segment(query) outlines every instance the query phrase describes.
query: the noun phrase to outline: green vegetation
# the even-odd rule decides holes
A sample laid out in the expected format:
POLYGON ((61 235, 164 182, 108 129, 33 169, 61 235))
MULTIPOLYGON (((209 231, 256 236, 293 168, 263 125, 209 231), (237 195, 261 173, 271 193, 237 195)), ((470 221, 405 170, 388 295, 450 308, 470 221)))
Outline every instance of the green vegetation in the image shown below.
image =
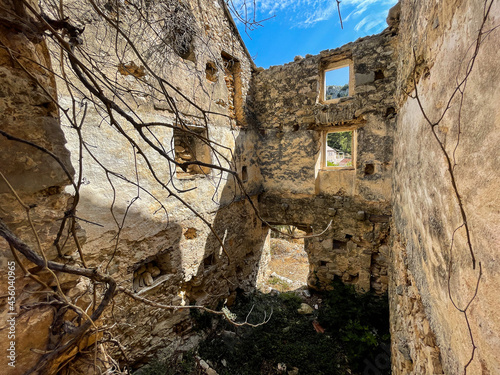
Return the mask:
MULTIPOLYGON (((333 162, 327 161, 327 166, 339 166, 339 164, 333 162)), ((352 166, 352 161, 350 161, 346 163, 345 166, 348 167, 352 166)))
POLYGON ((287 372, 295 368, 303 375, 343 375, 347 374, 360 375, 364 373, 386 375, 390 375, 389 341, 389 315, 387 299, 368 293, 361 295, 357 294, 352 286, 346 286, 340 280, 333 283, 334 290, 315 295, 306 301, 296 293, 292 292, 274 295, 258 293, 246 296, 240 294, 230 311, 239 317, 238 321, 244 320, 251 311, 247 321, 254 324, 262 322, 265 315, 272 311, 272 317, 268 323, 257 327, 236 327, 218 316, 194 310, 191 311, 196 330, 206 335, 197 352, 189 352, 179 356, 177 361, 170 363, 155 361, 135 372, 134 375, 199 375, 201 370, 196 366, 196 353, 221 375, 278 375, 278 364, 286 365, 287 372), (320 307, 310 315, 301 315, 297 311, 303 301, 312 305, 318 303, 320 307), (324 333, 316 332, 323 329, 324 333))
MULTIPOLYGON (((362 371, 366 365, 365 360, 374 363, 377 356, 384 353, 384 349, 390 346, 389 320, 389 308, 387 299, 378 296, 370 292, 362 295, 356 293, 352 286, 345 285, 340 281, 335 281, 333 291, 327 293, 319 321, 327 331, 341 340, 344 351, 349 359, 350 367, 355 372, 362 371)), ((379 369, 381 374, 390 374, 390 368, 386 369, 379 369)))
POLYGON ((289 283, 286 281, 274 276, 273 276, 269 278, 268 283, 269 284, 273 286, 273 288, 279 291, 281 291, 288 290, 290 287, 289 283))
POLYGON ((266 324, 257 328, 245 327, 236 328, 227 323, 222 323, 225 333, 211 335, 206 341, 201 344, 199 351, 201 357, 212 362, 216 370, 221 375, 264 375, 277 374, 278 363, 284 363, 289 371, 294 367, 298 368, 300 374, 313 374, 317 375, 328 374, 337 375, 346 374, 347 366, 345 357, 342 352, 340 345, 329 335, 316 333, 312 324, 312 316, 301 315, 296 311, 300 307, 301 299, 292 293, 284 293, 277 296, 272 296, 260 294, 241 298, 231 310, 244 318, 255 304, 254 309, 249 319, 253 324, 262 321, 265 310, 268 314, 273 309, 272 319, 266 324), (227 331, 235 331, 236 335, 227 333, 227 331), (221 363, 225 359, 226 367, 221 363))
MULTIPOLYGON (((349 369, 355 374, 362 374, 368 364, 380 363, 380 355, 385 355, 386 363, 390 360, 384 349, 389 345, 389 317, 387 300, 371 294, 358 295, 352 287, 336 282, 333 291, 319 295, 323 302, 312 315, 301 315, 297 311, 303 299, 294 293, 284 293, 277 295, 257 294, 245 297, 240 295, 231 310, 243 319, 254 306, 248 322, 257 323, 262 321, 265 312, 273 311, 272 319, 266 324, 256 328, 246 327, 235 327, 224 321, 219 321, 219 327, 210 333, 199 349, 199 354, 204 360, 209 360, 220 375, 266 375, 277 374, 278 363, 286 364, 287 370, 298 368, 299 374, 330 375, 341 375, 349 373, 349 369), (317 333, 313 326, 313 320, 319 323, 326 333, 317 333)), ((390 374, 390 368, 382 369, 377 368, 380 374, 390 374)), ((219 319, 211 315, 209 319, 219 319)))
POLYGON ((352 144, 352 131, 346 131, 342 132, 338 132, 328 133, 327 138, 327 145, 331 147, 342 151, 351 154, 352 144))

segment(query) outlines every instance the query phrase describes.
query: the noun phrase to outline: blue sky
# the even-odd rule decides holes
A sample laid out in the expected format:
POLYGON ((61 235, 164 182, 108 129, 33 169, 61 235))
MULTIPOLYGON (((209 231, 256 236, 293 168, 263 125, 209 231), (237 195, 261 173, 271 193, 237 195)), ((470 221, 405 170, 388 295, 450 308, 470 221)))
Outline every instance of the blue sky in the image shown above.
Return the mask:
POLYGON ((398 0, 342 0, 340 6, 344 29, 341 30, 336 0, 255 0, 256 6, 253 10, 253 0, 233 0, 234 6, 240 10, 245 2, 251 15, 255 11, 258 20, 274 17, 262 23, 262 27, 246 33, 243 25, 237 21, 237 25, 250 53, 254 58, 256 65, 266 68, 272 65, 279 65, 292 61, 296 55, 316 54, 323 50, 335 48, 364 36, 378 33, 388 26, 385 21, 389 10, 398 0))

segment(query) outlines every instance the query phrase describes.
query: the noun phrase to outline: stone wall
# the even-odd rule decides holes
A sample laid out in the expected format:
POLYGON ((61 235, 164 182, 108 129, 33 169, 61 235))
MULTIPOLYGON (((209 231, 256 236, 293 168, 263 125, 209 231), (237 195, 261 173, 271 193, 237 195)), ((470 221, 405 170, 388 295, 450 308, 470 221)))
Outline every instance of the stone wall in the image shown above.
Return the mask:
POLYGON ((305 246, 309 256, 310 268, 309 285, 319 288, 329 287, 334 276, 353 284, 360 290, 367 291, 371 288, 382 294, 387 290, 387 266, 390 207, 390 193, 393 134, 396 114, 394 96, 396 86, 395 29, 388 29, 378 35, 364 38, 337 49, 324 51, 315 56, 296 57, 295 61, 281 66, 275 66, 255 74, 253 85, 253 107, 259 134, 258 161, 263 181, 264 193, 260 200, 260 206, 266 220, 275 224, 293 224, 305 228, 310 234, 319 233, 328 228, 321 236, 307 239, 305 246), (353 151, 354 165, 346 168, 328 168, 322 160, 324 156, 324 142, 326 131, 354 130, 353 151), (350 96, 332 101, 322 101, 322 77, 326 69, 343 61, 352 61, 350 80, 350 96))
MULTIPOLYGON (((268 249, 268 228, 261 225, 251 204, 229 173, 209 167, 190 168, 184 171, 148 146, 125 116, 115 113, 119 120, 112 124, 106 107, 67 64, 61 71, 58 45, 29 41, 22 32, 2 29, 2 42, 26 51, 27 57, 41 63, 42 69, 28 64, 27 73, 13 64, 5 50, 1 48, 4 116, 11 115, 1 130, 13 128, 18 136, 26 136, 60 155, 73 173, 65 143, 71 152, 71 162, 77 171, 75 181, 81 183, 77 215, 87 237, 82 247, 87 267, 97 268, 113 277, 119 285, 134 291, 137 295, 166 305, 197 304, 216 308, 221 302, 233 300, 237 290, 252 291, 265 268, 268 249), (35 86, 29 73, 41 80, 48 93, 35 86), (50 72, 52 65, 58 79, 56 93, 54 77, 50 72), (71 120, 83 125, 77 129, 71 120), (62 115, 59 120, 56 100, 62 115), (61 79, 65 74, 71 85, 61 79)), ((147 135, 168 155, 177 161, 195 160, 246 173, 243 185, 254 205, 261 186, 255 147, 257 134, 248 128, 246 103, 253 64, 222 1, 148 2, 168 17, 174 15, 179 23, 167 23, 181 29, 164 29, 167 44, 155 45, 154 34, 145 34, 139 22, 132 22, 133 8, 119 2, 95 10, 86 1, 64 1, 64 12, 72 24, 84 30, 74 42, 80 46, 73 53, 87 64, 79 71, 95 73, 103 93, 141 122, 153 122, 163 125, 149 129, 147 135), (130 40, 127 44, 110 24, 119 17, 130 40), (154 72, 167 83, 162 88, 154 72), (203 141, 203 137, 213 143, 212 149, 203 141), (140 57, 130 47, 133 43, 140 57)), ((110 332, 123 346, 129 364, 136 366, 156 355, 171 355, 191 348, 196 340, 188 310, 176 311, 152 308, 118 293, 113 309, 108 309, 98 325, 111 327, 110 332)), ((18 149, 1 139, 12 153, 0 155, 9 169, 5 171, 20 193, 35 193, 36 198, 25 202, 36 204, 35 226, 44 232, 43 246, 47 246, 49 259, 61 261, 51 244, 67 208, 66 201, 75 190, 70 186, 63 192, 68 179, 49 158, 38 161, 39 155, 25 148, 18 149)), ((23 373, 37 363, 42 354, 28 353, 32 347, 43 353, 53 344, 50 327, 55 317, 71 326, 75 317, 48 306, 30 310, 18 319, 17 354, 20 359, 14 373, 23 373), (35 343, 28 335, 34 328, 40 333, 35 343)), ((23 212, 0 182, 2 217, 25 240, 29 230, 23 212)), ((87 279, 62 278, 64 292, 84 310, 92 305, 92 286, 87 279)), ((22 275, 18 268, 17 288, 35 290, 35 283, 22 275)), ((65 246, 63 255, 81 267, 75 246, 65 246)), ((29 294, 18 296, 16 308, 38 301, 29 294)), ((93 366, 84 359, 73 365, 86 373, 93 373, 93 366)), ((7 244, 1 240, 3 260, 12 258, 7 244)), ((116 358, 124 359, 118 347, 110 345, 108 351, 116 358)), ((47 16, 57 18, 52 9, 46 7, 47 16)), ((5 350, 9 342, 2 335, 1 346, 5 350)), ((7 312, 7 303, 2 306, 2 318, 7 312)), ((2 319, 4 333, 7 319, 2 319)))
MULTIPOLYGON (((114 256, 109 268, 110 274, 125 286, 136 289, 139 295, 167 305, 186 303, 215 307, 238 289, 252 291, 264 266, 268 229, 262 226, 251 206, 228 173, 212 168, 193 166, 184 171, 147 146, 130 124, 122 120, 121 125, 145 151, 150 167, 143 158, 134 156, 136 152, 124 138, 117 136, 115 127, 102 124, 104 116, 93 108, 88 108, 86 124, 82 130, 83 138, 93 141, 92 153, 103 165, 134 182, 138 174, 143 189, 138 200, 128 207, 137 195, 137 187, 114 178, 111 186, 103 169, 96 168, 95 161, 86 154, 83 160, 83 177, 86 182, 81 191, 80 215, 102 225, 83 224, 89 237, 84 250, 91 264, 106 264, 114 256), (126 223, 117 240, 118 228, 110 210, 111 205, 119 222, 127 211, 126 223), (188 205, 173 197, 150 173, 152 167, 159 179, 188 205), (162 209, 148 194, 154 195, 163 205, 162 209), (213 226, 213 233, 197 214, 213 226), (225 244, 224 251, 217 239, 225 244)), ((253 64, 228 17, 221 1, 193 1, 181 3, 175 1, 164 3, 185 13, 182 19, 189 27, 181 32, 191 32, 190 47, 187 54, 179 53, 175 45, 162 51, 161 60, 156 54, 144 62, 160 73, 169 84, 166 89, 179 111, 174 114, 166 97, 156 94, 138 99, 126 96, 126 106, 145 122, 156 122, 168 125, 154 129, 154 136, 168 155, 175 155, 177 161, 196 160, 241 172, 246 166, 248 177, 244 187, 251 197, 259 191, 260 183, 254 147, 256 135, 246 127, 246 101, 253 64), (213 149, 198 138, 197 133, 213 142, 213 149), (191 133, 183 131, 176 116, 180 117, 191 133), (212 112, 205 116, 200 109, 212 112)), ((118 305, 127 307, 114 312, 115 327, 112 331, 128 349, 127 354, 130 362, 146 361, 160 352, 171 355, 177 350, 186 350, 193 335, 188 312, 173 312, 151 308, 121 295, 117 300, 118 305)), ((97 21, 87 25, 83 38, 88 51, 109 51, 116 63, 107 63, 105 70, 116 76, 117 84, 138 91, 144 90, 141 79, 155 81, 145 66, 144 77, 113 71, 119 64, 118 56, 124 62, 130 61, 140 68, 141 63, 131 50, 121 56, 113 55, 115 46, 103 44, 100 38, 111 31, 97 21)), ((138 48, 148 57, 147 37, 131 33, 138 48)), ((66 126, 70 149, 78 149, 78 134, 66 126)), ((64 86, 60 85, 60 102, 69 107, 71 98, 64 86)), ((73 164, 79 163, 79 156, 73 152, 73 164)))
POLYGON ((360 292, 372 290, 381 294, 387 292, 388 278, 388 251, 390 207, 386 206, 385 214, 381 214, 381 205, 361 203, 350 197, 338 196, 286 197, 264 194, 260 198, 260 206, 264 219, 275 225, 293 225, 306 231, 308 235, 317 234, 310 238, 306 238, 304 247, 308 255, 309 267, 308 285, 315 289, 330 289, 333 278, 338 278, 347 283, 353 284, 360 292))
MULTIPOLYGON (((60 220, 70 205, 68 194, 62 193, 74 172, 70 162, 69 153, 65 147, 66 140, 60 126, 58 109, 55 101, 56 89, 54 78, 44 67, 50 68, 51 63, 46 43, 35 33, 29 33, 29 14, 15 2, 2 0, 0 4, 2 11, 2 21, 0 25, 0 132, 0 170, 25 205, 30 207, 30 214, 42 248, 49 259, 58 255, 53 244, 60 225, 60 220), (20 143, 21 139, 38 145, 55 155, 68 171, 67 175, 54 158, 26 143, 20 143)), ((44 303, 47 294, 40 294, 42 287, 24 275, 21 265, 17 263, 7 243, 2 239, 0 245, 0 341, 2 371, 11 374, 21 374, 39 360, 49 344, 49 328, 54 318, 54 308, 44 303), (15 283, 9 275, 9 270, 14 271, 16 276, 15 283), (13 349, 16 356, 7 358, 13 349), (8 293, 14 291, 15 295, 8 293)), ((0 177, 0 219, 14 232, 35 249, 40 250, 31 227, 28 223, 26 211, 15 197, 4 180, 0 177)), ((67 275, 60 278, 61 287, 66 293, 76 285, 76 278, 67 275)), ((40 279, 53 289, 57 285, 55 279, 46 272, 39 272, 40 279)), ((21 256, 21 261, 26 268, 32 269, 33 265, 21 256)), ((36 1, 29 1, 31 5, 36 6, 36 1)))
POLYGON ((400 106, 394 147, 393 212, 394 218, 392 259, 393 269, 390 289, 393 365, 394 374, 440 374, 460 374, 474 355, 466 374, 494 374, 500 372, 498 332, 500 328, 498 290, 500 280, 496 263, 500 241, 497 229, 500 223, 498 187, 500 183, 497 165, 500 156, 498 147, 500 114, 498 107, 500 71, 497 62, 500 58, 498 46, 499 30, 494 28, 500 24, 500 5, 493 1, 489 16, 484 24, 482 42, 473 65, 469 63, 473 55, 485 12, 491 2, 474 1, 417 2, 401 1, 398 80, 400 106), (435 136, 416 99, 408 97, 405 92, 416 95, 412 80, 417 80, 418 94, 425 112, 434 127, 435 136), (463 218, 456 194, 457 190, 463 205, 475 262, 475 269, 469 246, 463 218), (464 95, 454 90, 472 67, 465 86, 461 86, 464 95), (443 150, 450 159, 454 177, 452 182, 443 150), (467 317, 458 310, 467 308, 467 317))

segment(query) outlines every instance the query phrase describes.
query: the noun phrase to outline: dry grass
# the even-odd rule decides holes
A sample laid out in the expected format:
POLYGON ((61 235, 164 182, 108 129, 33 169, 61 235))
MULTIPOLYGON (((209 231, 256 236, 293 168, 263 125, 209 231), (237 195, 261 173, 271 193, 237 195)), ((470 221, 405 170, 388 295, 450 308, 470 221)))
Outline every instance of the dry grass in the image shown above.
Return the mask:
POLYGON ((264 292, 268 292, 273 289, 283 292, 294 290, 306 285, 309 268, 308 257, 304 250, 304 245, 303 240, 292 240, 277 238, 271 238, 271 260, 268 269, 268 276, 273 273, 291 280, 291 282, 287 282, 281 279, 274 277, 269 277, 264 284, 259 286, 259 289, 264 292))

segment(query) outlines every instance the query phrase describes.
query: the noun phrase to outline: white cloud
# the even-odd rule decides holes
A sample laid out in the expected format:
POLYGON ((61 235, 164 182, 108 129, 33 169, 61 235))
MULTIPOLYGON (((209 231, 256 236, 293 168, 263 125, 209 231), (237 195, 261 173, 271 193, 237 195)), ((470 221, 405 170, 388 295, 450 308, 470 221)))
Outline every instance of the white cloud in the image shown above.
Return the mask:
POLYGON ((386 17, 387 17, 387 13, 386 11, 382 11, 374 14, 370 14, 364 17, 362 20, 358 22, 354 28, 357 31, 363 29, 363 31, 367 33, 371 30, 379 26, 380 25, 384 25, 386 17))
MULTIPOLYGON (((310 27, 319 22, 331 19, 338 16, 337 4, 335 0, 254 0, 236 0, 232 0, 235 8, 244 13, 251 14, 255 11, 257 19, 264 19, 276 14, 281 18, 292 24, 292 27, 310 27)), ((342 0, 340 5, 344 23, 349 22, 357 22, 355 29, 358 30, 365 25, 370 29, 378 25, 382 24, 385 19, 389 7, 395 4, 398 0, 342 0), (385 10, 376 14, 365 14, 373 5, 377 5, 377 10, 382 8, 385 10), (360 21, 357 20, 362 17, 360 21)))

